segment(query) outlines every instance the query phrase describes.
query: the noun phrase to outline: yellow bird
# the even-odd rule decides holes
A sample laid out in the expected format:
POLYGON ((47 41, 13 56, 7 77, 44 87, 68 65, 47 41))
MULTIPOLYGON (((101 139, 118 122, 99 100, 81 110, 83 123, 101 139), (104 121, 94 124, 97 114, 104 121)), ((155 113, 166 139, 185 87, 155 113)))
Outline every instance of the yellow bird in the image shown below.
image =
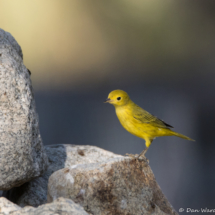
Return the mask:
POLYGON ((152 142, 156 137, 165 136, 175 136, 189 140, 194 141, 190 138, 186 136, 173 131, 169 128, 173 128, 172 126, 166 123, 155 116, 152 115, 137 105, 130 99, 128 94, 124 91, 120 90, 114 90, 109 94, 107 100, 104 102, 114 105, 117 117, 122 125, 127 131, 136 136, 144 139, 145 141, 146 148, 139 154, 138 158, 145 155, 145 154, 152 142))

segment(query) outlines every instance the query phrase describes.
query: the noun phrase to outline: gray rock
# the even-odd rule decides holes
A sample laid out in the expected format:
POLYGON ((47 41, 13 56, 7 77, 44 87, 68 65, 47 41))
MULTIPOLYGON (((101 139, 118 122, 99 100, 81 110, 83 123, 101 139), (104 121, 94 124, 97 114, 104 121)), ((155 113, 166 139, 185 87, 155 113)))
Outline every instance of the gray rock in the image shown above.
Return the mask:
POLYGON ((25 207, 21 210, 13 212, 9 215, 52 215, 56 214, 63 215, 88 215, 88 214, 80 205, 76 204, 71 200, 70 199, 58 198, 52 203, 42 205, 37 208, 29 207, 25 207))
POLYGON ((1 197, 0 200, 0 215, 7 215, 11 213, 12 211, 16 211, 21 210, 21 207, 20 207, 6 199, 7 198, 1 197))
POLYGON ((80 146, 68 144, 59 144, 55 145, 44 146, 48 157, 48 168, 46 172, 42 176, 22 185, 22 186, 14 188, 8 191, 4 192, 4 196, 13 202, 17 204, 22 207, 28 205, 36 207, 47 202, 47 188, 49 176, 54 172, 65 167, 70 167, 74 165, 80 164, 91 163, 95 163, 107 160, 107 159, 117 157, 123 157, 113 153, 94 146, 84 145, 80 146))
POLYGON ((48 204, 45 204, 37 208, 27 206, 22 209, 22 208, 14 204, 6 199, 2 197, 1 199, 0 197, 0 215, 9 215, 7 214, 14 215, 51 215, 55 214, 64 215, 88 215, 88 213, 80 206, 74 203, 72 200, 68 199, 61 198, 57 199, 53 202, 48 204))
POLYGON ((177 214, 162 192, 154 177, 154 176, 147 162, 127 157, 121 157, 113 158, 99 163, 75 165, 69 168, 65 168, 57 171, 50 176, 48 184, 48 202, 51 202, 57 198, 62 197, 71 199, 75 202, 83 206, 86 211, 95 215, 118 214, 164 214, 177 214))
POLYGON ((39 130, 39 125, 38 118, 35 107, 35 104, 30 77, 28 72, 23 63, 23 57, 21 48, 12 36, 8 33, 0 29, 0 190, 7 190, 20 185, 33 179, 43 174, 47 167, 47 157, 44 150, 39 130))

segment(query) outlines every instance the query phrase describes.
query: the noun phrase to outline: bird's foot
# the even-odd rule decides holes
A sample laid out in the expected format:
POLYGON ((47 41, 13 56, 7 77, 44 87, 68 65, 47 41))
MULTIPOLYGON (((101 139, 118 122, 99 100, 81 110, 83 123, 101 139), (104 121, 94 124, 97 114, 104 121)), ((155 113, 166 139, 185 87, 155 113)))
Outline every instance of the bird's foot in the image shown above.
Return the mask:
POLYGON ((137 158, 137 159, 141 161, 144 161, 148 163, 149 165, 149 159, 146 158, 145 155, 140 156, 139 154, 137 158))
POLYGON ((139 154, 130 154, 127 153, 124 155, 132 158, 134 159, 137 159, 138 155, 139 154))
POLYGON ((134 159, 138 159, 140 161, 144 161, 148 163, 149 165, 149 161, 144 155, 142 156, 138 155, 140 154, 129 154, 127 153, 124 155, 130 157, 134 159))

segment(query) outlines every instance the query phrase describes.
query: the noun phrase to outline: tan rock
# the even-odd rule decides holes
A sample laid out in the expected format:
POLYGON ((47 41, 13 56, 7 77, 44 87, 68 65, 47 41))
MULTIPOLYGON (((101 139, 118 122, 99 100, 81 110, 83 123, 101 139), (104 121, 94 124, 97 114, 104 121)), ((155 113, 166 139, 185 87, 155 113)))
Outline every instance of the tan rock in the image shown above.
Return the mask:
POLYGON ((48 215, 52 215, 56 214, 63 215, 88 215, 88 213, 80 206, 76 204, 71 200, 69 199, 59 198, 54 201, 54 202, 47 204, 41 205, 40 207, 36 208, 27 206, 27 207, 22 208, 16 205, 5 198, 1 197, 3 198, 0 198, 0 215, 48 215))
POLYGON ((150 214, 177 214, 162 192, 159 186, 156 182, 153 174, 147 162, 141 161, 126 157, 114 158, 98 163, 75 165, 69 168, 62 169, 52 174, 49 179, 48 188, 48 202, 51 202, 57 198, 62 197, 71 199, 75 202, 83 206, 86 211, 95 215, 105 214, 129 214, 133 215, 150 214))
POLYGON ((4 197, 0 197, 0 215, 7 215, 11 213, 12 211, 16 211, 21 210, 21 209, 22 208, 17 205, 11 202, 5 198, 4 197))
POLYGON ((25 207, 21 210, 12 212, 10 215, 88 215, 88 213, 79 205, 74 203, 72 200, 63 198, 59 198, 54 201, 54 202, 47 204, 42 205, 36 208, 32 207, 25 207))

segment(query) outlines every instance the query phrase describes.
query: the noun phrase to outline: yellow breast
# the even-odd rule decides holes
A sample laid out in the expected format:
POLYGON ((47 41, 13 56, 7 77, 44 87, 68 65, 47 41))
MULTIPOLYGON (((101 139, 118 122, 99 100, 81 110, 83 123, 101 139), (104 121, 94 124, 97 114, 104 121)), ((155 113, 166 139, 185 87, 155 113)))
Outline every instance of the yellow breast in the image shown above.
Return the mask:
POLYGON ((133 118, 131 110, 125 108, 121 108, 120 107, 116 108, 116 114, 121 124, 126 130, 132 134, 141 138, 144 138, 145 134, 144 129, 142 125, 142 124, 135 122, 137 121, 133 118))
POLYGON ((116 114, 121 124, 127 131, 136 136, 145 139, 154 139, 154 138, 159 136, 163 136, 163 130, 165 129, 160 129, 160 128, 152 126, 150 123, 141 123, 139 122, 133 117, 132 110, 125 108, 117 107, 116 110, 116 114))

